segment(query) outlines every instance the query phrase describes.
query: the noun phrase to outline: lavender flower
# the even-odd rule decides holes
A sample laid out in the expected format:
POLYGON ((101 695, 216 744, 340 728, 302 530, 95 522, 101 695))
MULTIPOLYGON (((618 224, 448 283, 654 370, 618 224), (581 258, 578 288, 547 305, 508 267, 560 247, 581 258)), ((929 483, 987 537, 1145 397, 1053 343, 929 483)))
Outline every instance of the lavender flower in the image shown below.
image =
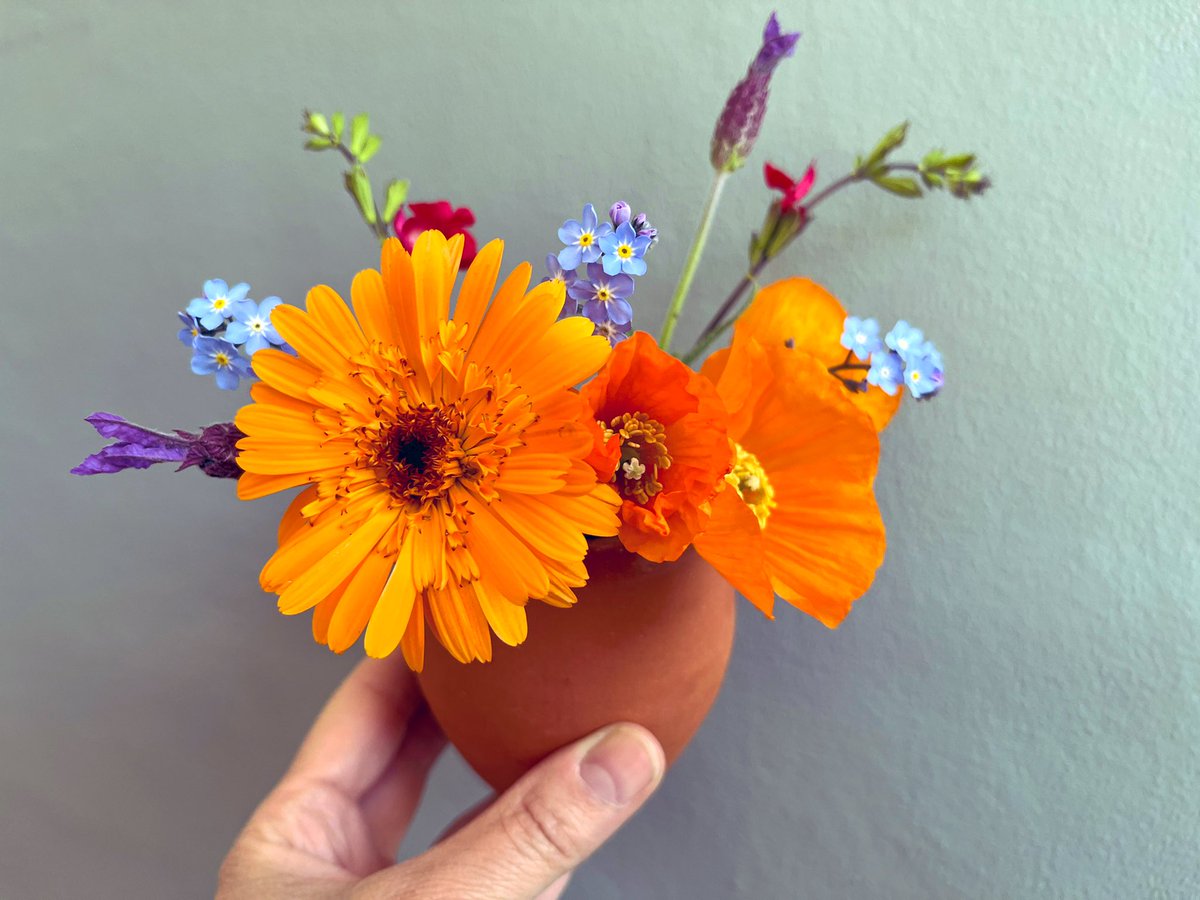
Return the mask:
POLYGON ((235 314, 235 321, 229 324, 225 332, 225 340, 234 345, 244 344, 245 352, 251 356, 259 350, 273 345, 279 347, 285 342, 271 323, 271 311, 283 302, 277 297, 269 297, 257 304, 249 299, 239 304, 235 314))
POLYGON ((598 240, 612 232, 612 227, 608 222, 600 223, 593 205, 587 204, 583 207, 582 221, 568 220, 558 230, 559 239, 566 245, 558 254, 558 261, 564 269, 574 270, 582 263, 596 262, 600 258, 601 252, 598 240))
POLYGON ((196 374, 205 375, 214 374, 217 386, 225 390, 235 390, 241 377, 254 378, 253 371, 248 360, 241 356, 236 347, 227 341, 212 336, 200 336, 195 339, 191 369, 196 374))
POLYGON ((867 382, 880 388, 890 396, 894 396, 904 382, 904 364, 900 357, 894 352, 877 351, 871 355, 870 368, 867 373, 867 382))
POLYGON ((860 360, 868 360, 872 354, 883 349, 884 345, 879 336, 879 326, 878 321, 872 318, 863 319, 849 315, 844 321, 844 329, 840 341, 841 345, 852 352, 860 360))
POLYGON ((203 330, 196 318, 182 311, 177 315, 183 324, 183 326, 178 333, 179 340, 189 348, 193 346, 195 338, 203 334, 203 330))
POLYGON ((190 440, 185 458, 177 471, 192 467, 197 467, 208 476, 218 478, 239 478, 243 471, 236 461, 238 453, 237 442, 246 436, 232 423, 217 423, 205 427, 198 435, 189 435, 190 440))
POLYGON ((650 238, 649 248, 654 246, 658 240, 658 230, 649 223, 646 214, 640 213, 632 219, 631 224, 638 235, 650 238))
POLYGON ((609 340, 610 344, 614 346, 618 343, 628 338, 630 333, 630 327, 627 325, 620 325, 611 321, 604 322, 606 323, 596 325, 593 332, 593 336, 602 336, 609 340))
POLYGON ((718 119, 711 143, 710 161, 716 170, 731 172, 743 165, 757 138, 765 114, 770 82, 775 68, 782 59, 792 56, 801 33, 783 33, 773 12, 764 29, 762 44, 743 79, 733 88, 718 119))
POLYGON ((127 469, 144 469, 158 463, 169 462, 181 463, 176 472, 195 465, 211 477, 236 478, 242 473, 236 462, 236 442, 245 436, 231 422, 207 426, 198 434, 177 430, 173 433, 158 432, 129 422, 120 416, 98 411, 85 419, 102 436, 116 441, 91 455, 71 470, 71 474, 86 475, 115 473, 127 469))
POLYGON ((608 274, 602 265, 593 262, 587 266, 588 278, 577 280, 568 291, 573 300, 583 303, 582 314, 598 326, 611 322, 627 329, 632 320, 632 308, 627 299, 634 292, 634 279, 626 274, 608 274))
POLYGON ((620 225, 615 231, 601 238, 599 242, 603 255, 602 263, 605 272, 611 275, 622 273, 638 276, 645 274, 647 267, 643 257, 650 243, 650 237, 640 236, 627 221, 620 225))
POLYGON ((187 313, 197 318, 204 329, 212 331, 219 328, 233 315, 236 305, 244 301, 250 289, 248 284, 240 283, 231 288, 222 279, 212 279, 205 282, 202 297, 193 299, 187 307, 187 313))

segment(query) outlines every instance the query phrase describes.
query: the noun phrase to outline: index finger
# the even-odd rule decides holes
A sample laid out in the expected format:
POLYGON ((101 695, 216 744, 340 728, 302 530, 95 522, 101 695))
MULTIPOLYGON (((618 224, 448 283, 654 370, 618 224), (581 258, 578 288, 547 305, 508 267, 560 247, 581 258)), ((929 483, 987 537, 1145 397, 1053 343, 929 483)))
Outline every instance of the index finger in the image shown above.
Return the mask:
POLYGON ((384 659, 365 659, 359 663, 328 701, 301 746, 284 780, 301 779, 321 780, 336 786, 351 797, 358 798, 377 781, 401 745, 415 714, 422 706, 422 697, 415 677, 400 653, 384 659))

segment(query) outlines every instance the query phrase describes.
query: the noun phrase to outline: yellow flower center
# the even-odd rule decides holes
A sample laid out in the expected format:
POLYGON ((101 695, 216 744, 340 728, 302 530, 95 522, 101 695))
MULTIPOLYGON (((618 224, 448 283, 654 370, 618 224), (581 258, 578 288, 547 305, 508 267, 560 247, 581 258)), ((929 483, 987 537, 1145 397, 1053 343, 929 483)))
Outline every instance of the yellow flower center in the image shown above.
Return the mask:
POLYGON ((611 420, 605 432, 607 438, 614 434, 620 438, 621 462, 614 477, 614 482, 621 495, 643 505, 663 489, 658 477, 660 470, 668 469, 672 462, 665 443, 665 429, 662 424, 641 412, 623 414, 611 420))
POLYGON ((593 243, 595 239, 592 232, 582 232, 578 239, 578 245, 583 248, 590 247, 593 243))
POLYGON ((596 298, 602 302, 606 302, 613 298, 610 289, 606 287, 599 287, 596 292, 596 298))
POLYGON ((633 255, 633 249, 631 245, 627 244, 622 244, 617 247, 617 255, 622 259, 630 259, 633 255))
POLYGON ((218 351, 214 356, 214 358, 219 367, 228 367, 231 361, 229 355, 222 351, 218 351))
POLYGON ((263 322, 256 320, 251 323, 251 327, 253 331, 260 332, 263 330, 263 322))
POLYGON ((211 306, 214 311, 221 311, 225 309, 228 304, 228 300, 225 296, 212 299, 211 306))
POLYGON ((772 510, 776 506, 775 492, 758 458, 735 442, 735 460, 730 472, 725 476, 726 480, 737 492, 739 496, 750 508, 758 520, 760 528, 764 527, 772 510))
POLYGON ((920 375, 919 371, 913 370, 910 374, 910 380, 917 383, 920 379, 920 375))

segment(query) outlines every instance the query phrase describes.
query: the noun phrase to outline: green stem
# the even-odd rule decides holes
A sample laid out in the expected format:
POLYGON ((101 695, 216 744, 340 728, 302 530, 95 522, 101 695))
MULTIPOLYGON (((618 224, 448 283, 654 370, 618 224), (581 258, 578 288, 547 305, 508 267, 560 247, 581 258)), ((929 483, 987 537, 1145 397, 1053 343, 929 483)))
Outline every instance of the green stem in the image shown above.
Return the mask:
MULTIPOLYGON (((367 222, 364 218, 364 222, 381 243, 389 237, 388 230, 388 223, 384 222, 378 206, 373 199, 372 203, 375 210, 375 224, 367 222)), ((351 150, 339 141, 334 146, 352 167, 363 168, 363 164, 351 150)))
POLYGON ((714 176, 692 245, 680 276, 679 282, 670 303, 659 344, 662 348, 669 351, 669 346, 706 243, 725 182, 730 173, 726 171, 717 171, 714 176))
MULTIPOLYGON (((771 259, 763 258, 737 284, 706 326, 691 349, 680 359, 690 365, 712 344, 729 329, 745 309, 749 302, 739 306, 730 318, 729 314, 771 259)), ((810 215, 792 237, 777 251, 776 256, 784 250, 805 231, 812 220, 811 215, 812 210, 833 195, 851 185, 867 179, 866 173, 853 170, 814 194, 804 207, 810 215)), ((921 167, 912 163, 889 163, 886 167, 887 171, 904 171, 919 172, 921 167)))

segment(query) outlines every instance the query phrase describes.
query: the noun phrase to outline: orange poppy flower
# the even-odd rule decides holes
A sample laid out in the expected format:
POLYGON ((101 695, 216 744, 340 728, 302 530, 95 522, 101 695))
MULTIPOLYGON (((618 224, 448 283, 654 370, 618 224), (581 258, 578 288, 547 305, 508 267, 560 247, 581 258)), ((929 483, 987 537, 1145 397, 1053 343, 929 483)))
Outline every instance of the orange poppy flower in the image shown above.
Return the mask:
POLYGON ((712 502, 712 518, 695 545, 699 553, 770 618, 776 594, 833 628, 849 613, 852 602, 868 589, 885 553, 885 533, 872 488, 879 457, 879 438, 868 415, 854 404, 851 393, 827 373, 825 361, 776 341, 767 347, 742 334, 722 361, 703 366, 702 373, 717 378, 717 389, 730 412, 729 434, 736 454, 726 489, 712 502))
POLYGON ((598 441, 593 458, 605 461, 599 470, 601 477, 613 470, 613 482, 622 498, 620 538, 625 548, 655 562, 677 560, 709 521, 709 502, 723 484, 731 459, 723 405, 712 383, 660 348, 650 335, 640 332, 617 345, 604 369, 582 390, 596 418, 606 430, 607 445, 598 441))
POLYGON ((524 262, 502 283, 492 300, 503 248, 498 240, 484 247, 466 273, 453 316, 449 307, 464 240, 428 230, 417 239, 411 257, 395 238, 383 245, 381 271, 360 271, 351 289, 357 320, 334 290, 320 285, 308 293, 307 309, 277 306, 271 321, 299 356, 268 349, 255 354, 253 365, 261 380, 235 421, 241 430, 239 496, 246 500, 307 483, 280 523, 280 546, 260 574, 264 589, 278 593, 280 610, 289 615, 312 609, 314 636, 338 653, 348 649, 365 630, 365 650, 374 658, 389 655, 399 645, 412 669, 422 667, 426 625, 459 661, 491 659, 491 631, 504 643, 519 644, 528 634, 524 606, 530 597, 566 607, 586 580, 586 535, 615 535, 619 498, 586 461, 594 446, 592 412, 573 386, 595 373, 611 350, 582 317, 556 321, 563 302, 563 286, 547 283, 526 292, 532 269, 524 262))
MULTIPOLYGON (((739 336, 751 336, 764 346, 787 344, 814 357, 828 369, 845 361, 846 352, 840 341, 847 312, 837 298, 815 282, 801 278, 789 278, 774 283, 760 290, 748 308, 738 319, 734 327, 735 342, 739 336)), ((851 401, 869 415, 878 432, 884 430, 899 407, 903 391, 889 397, 883 390, 873 387, 864 392, 851 392, 830 376, 851 401)), ((703 370, 719 374, 730 351, 726 348, 713 352, 703 370)))

